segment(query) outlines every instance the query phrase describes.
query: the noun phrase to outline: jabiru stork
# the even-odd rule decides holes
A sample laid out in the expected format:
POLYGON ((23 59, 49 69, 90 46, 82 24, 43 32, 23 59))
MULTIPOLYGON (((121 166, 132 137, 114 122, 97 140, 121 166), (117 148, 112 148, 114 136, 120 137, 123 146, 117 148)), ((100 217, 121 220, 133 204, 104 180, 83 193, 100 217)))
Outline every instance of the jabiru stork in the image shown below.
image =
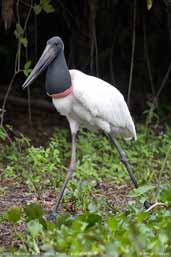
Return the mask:
MULTIPOLYGON (((28 86, 47 68, 46 79, 45 85, 47 94, 50 96, 55 107, 58 112, 66 117, 69 123, 72 137, 72 150, 70 163, 65 180, 60 192, 57 197, 55 206, 52 212, 51 218, 57 213, 60 204, 66 187, 76 166, 76 137, 77 133, 81 127, 89 129, 101 130, 107 134, 111 142, 116 148, 120 156, 122 162, 125 166, 132 181, 136 189, 138 187, 137 182, 133 174, 125 154, 120 145, 117 141, 115 137, 120 136, 127 139, 136 138, 136 133, 135 126, 126 103, 123 96, 118 89, 103 80, 93 76, 88 75, 78 70, 69 70, 64 55, 64 45, 62 39, 56 36, 48 40, 45 50, 43 52, 41 57, 24 83, 22 87, 25 88, 28 86)), ((143 204, 148 208, 148 203, 147 201, 143 204)))

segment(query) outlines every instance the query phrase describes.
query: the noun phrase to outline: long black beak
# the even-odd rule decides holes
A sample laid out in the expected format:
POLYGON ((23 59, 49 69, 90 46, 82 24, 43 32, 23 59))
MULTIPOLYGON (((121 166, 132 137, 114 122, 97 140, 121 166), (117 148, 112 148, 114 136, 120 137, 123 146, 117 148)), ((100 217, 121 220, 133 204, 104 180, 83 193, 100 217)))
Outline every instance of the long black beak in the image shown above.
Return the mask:
POLYGON ((24 89, 32 83, 45 69, 53 60, 56 56, 56 52, 55 48, 50 45, 47 45, 39 60, 34 68, 22 86, 23 90, 24 89))

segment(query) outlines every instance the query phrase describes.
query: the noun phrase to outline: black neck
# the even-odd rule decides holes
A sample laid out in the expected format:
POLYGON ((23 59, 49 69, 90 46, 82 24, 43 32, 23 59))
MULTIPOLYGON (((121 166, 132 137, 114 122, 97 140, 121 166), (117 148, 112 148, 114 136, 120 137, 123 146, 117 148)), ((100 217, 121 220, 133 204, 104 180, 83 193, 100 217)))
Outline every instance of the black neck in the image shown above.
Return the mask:
POLYGON ((48 69, 46 75, 46 90, 49 95, 54 94, 62 93, 63 92, 70 87, 71 87, 71 79, 70 75, 69 70, 66 63, 63 50, 61 50, 58 54, 56 58, 54 60, 48 67, 48 69))

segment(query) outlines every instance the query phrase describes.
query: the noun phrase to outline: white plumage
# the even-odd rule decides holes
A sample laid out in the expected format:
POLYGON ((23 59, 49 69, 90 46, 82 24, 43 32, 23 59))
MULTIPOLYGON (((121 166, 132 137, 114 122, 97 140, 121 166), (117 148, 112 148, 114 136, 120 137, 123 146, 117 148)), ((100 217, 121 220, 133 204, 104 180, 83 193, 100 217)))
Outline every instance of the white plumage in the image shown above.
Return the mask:
POLYGON ((132 138, 136 139, 136 134, 135 127, 126 103, 124 99, 122 94, 113 86, 106 82, 100 79, 86 74, 77 70, 70 70, 73 92, 69 95, 62 98, 53 98, 53 103, 58 112, 62 115, 66 116, 69 122, 71 127, 72 133, 76 133, 79 127, 84 127, 90 129, 100 129, 107 133, 111 133, 115 136, 118 135, 122 136, 127 139, 132 138))
POLYGON ((71 159, 67 174, 64 183, 58 196, 52 214, 53 217, 58 210, 61 201, 66 187, 76 166, 76 135, 80 127, 96 130, 100 129, 106 133, 112 143, 116 148, 120 156, 121 160, 125 166, 132 181, 135 187, 138 187, 136 180, 132 173, 131 168, 124 152, 115 138, 117 136, 121 136, 127 139, 133 138, 136 139, 136 134, 135 127, 126 103, 121 93, 115 87, 100 79, 92 76, 87 75, 77 70, 68 70, 63 51, 64 47, 62 40, 58 37, 53 37, 47 41, 47 45, 42 55, 29 76, 23 84, 24 89, 32 83, 47 66, 48 68, 46 78, 46 86, 47 92, 52 98, 53 103, 58 112, 63 115, 68 119, 71 130, 72 146, 71 159))

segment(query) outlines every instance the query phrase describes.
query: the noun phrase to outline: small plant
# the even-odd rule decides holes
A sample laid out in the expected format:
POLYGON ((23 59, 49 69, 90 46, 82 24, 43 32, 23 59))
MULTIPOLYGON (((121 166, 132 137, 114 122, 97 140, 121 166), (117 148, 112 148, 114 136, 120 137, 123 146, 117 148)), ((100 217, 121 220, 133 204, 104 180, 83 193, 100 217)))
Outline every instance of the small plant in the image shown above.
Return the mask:
MULTIPOLYGON (((164 133, 156 136, 150 128, 148 134, 148 145, 145 141, 146 132, 143 126, 138 126, 138 138, 137 142, 131 141, 122 143, 132 166, 135 175, 139 183, 139 188, 133 190, 127 173, 121 163, 118 155, 104 136, 81 131, 77 142, 77 167, 67 188, 62 205, 62 209, 54 221, 46 221, 46 213, 33 196, 35 203, 18 205, 7 209, 1 219, 1 224, 5 220, 11 222, 11 236, 18 239, 18 247, 8 248, 9 256, 32 254, 59 256, 89 256, 141 256, 145 254, 149 256, 156 256, 160 255, 167 256, 170 251, 169 240, 170 240, 171 216, 170 206, 171 202, 171 190, 168 182, 171 177, 171 159, 169 153, 171 137, 170 128, 166 128, 164 133), (143 203, 146 199, 153 203, 148 212, 143 207, 143 203), (127 191, 118 192, 123 185, 127 191), (120 199, 122 192, 126 194, 124 200, 120 199)), ((57 129, 46 147, 34 147, 29 140, 21 135, 12 142, 17 150, 16 152, 11 144, 0 146, 2 170, 1 179, 15 181, 17 186, 25 186, 29 196, 34 195, 45 206, 55 201, 56 193, 60 188, 63 182, 70 157, 69 150, 70 144, 66 141, 69 136, 67 130, 57 129), (46 202, 42 195, 50 192, 50 196, 46 202)), ((8 187, 0 192, 4 196, 8 191, 8 187)))

